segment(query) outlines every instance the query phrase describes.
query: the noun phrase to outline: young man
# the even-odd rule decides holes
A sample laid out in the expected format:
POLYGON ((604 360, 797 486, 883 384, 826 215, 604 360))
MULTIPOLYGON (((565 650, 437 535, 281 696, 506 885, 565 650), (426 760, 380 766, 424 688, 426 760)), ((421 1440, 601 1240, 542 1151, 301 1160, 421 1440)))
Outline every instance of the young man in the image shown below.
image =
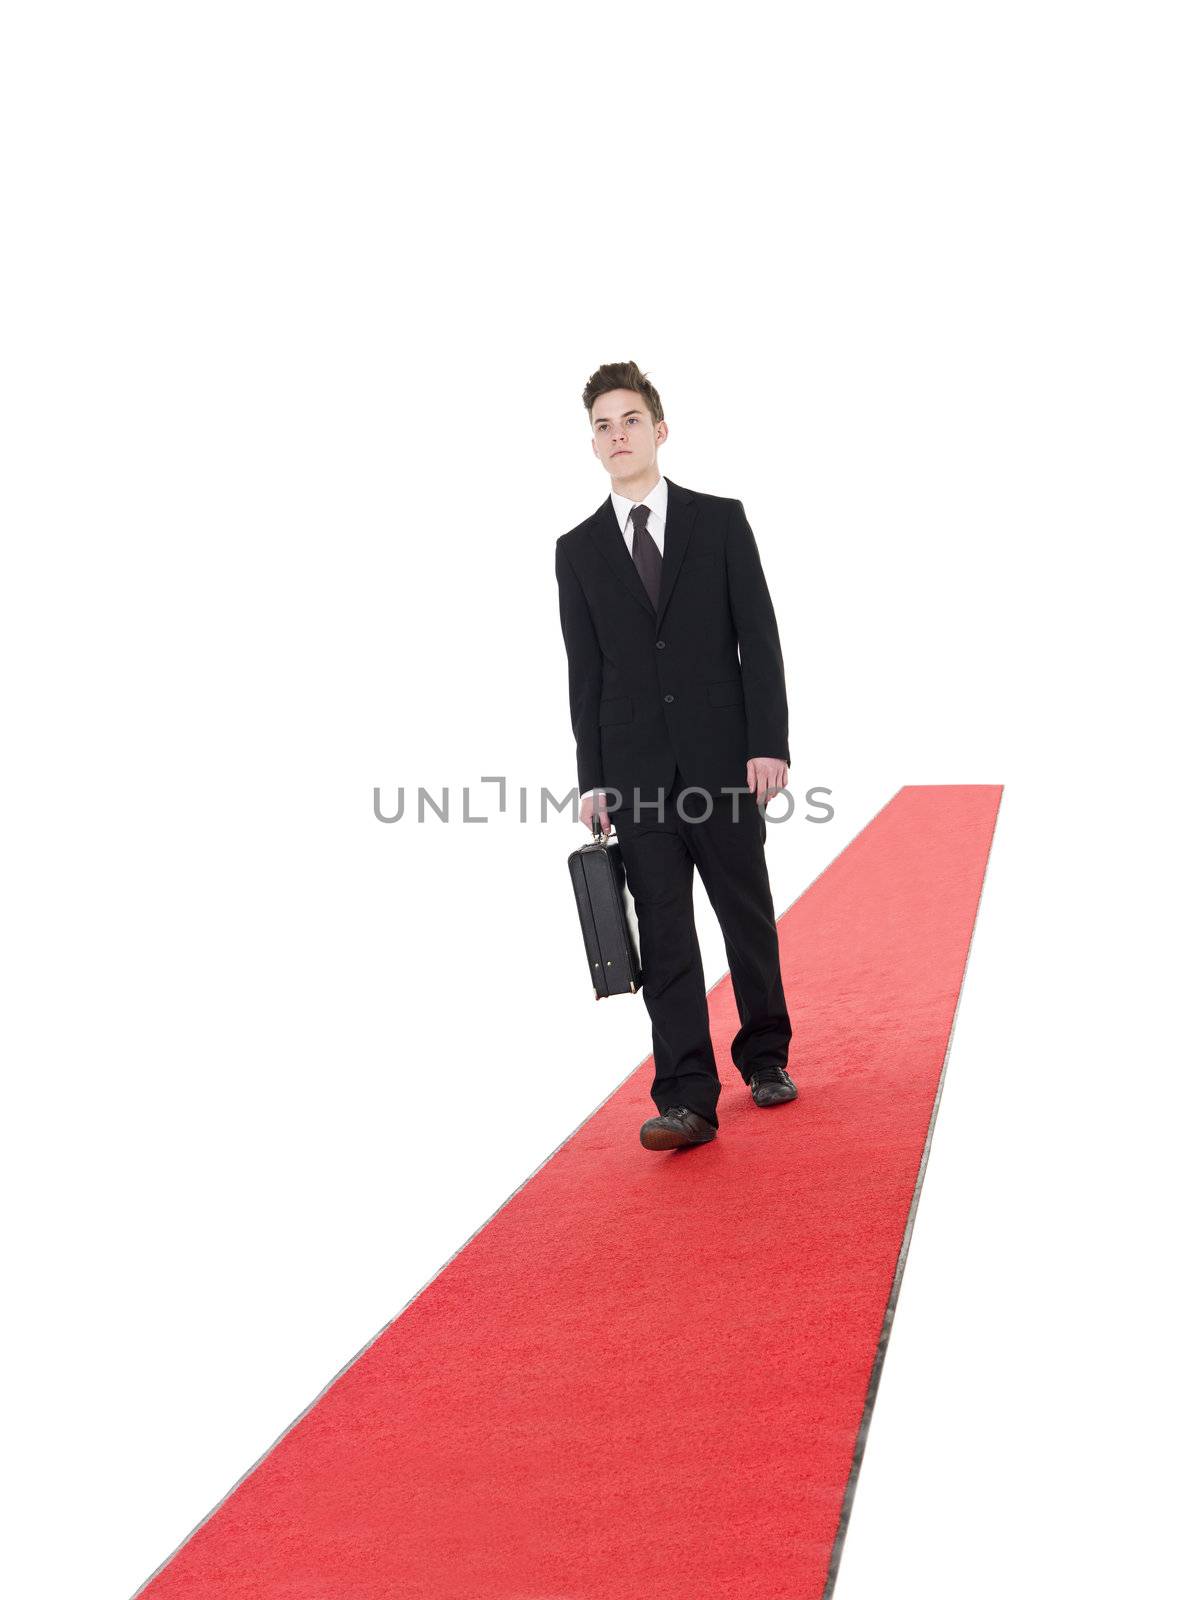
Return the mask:
POLYGON ((638 922, 644 999, 651 1021, 655 1074, 650 1093, 659 1113, 641 1127, 641 1145, 653 1151, 706 1142, 716 1136, 721 1086, 709 1029, 706 993, 693 909, 693 871, 698 869, 723 933, 741 1026, 731 1045, 732 1059, 760 1108, 796 1099, 797 1090, 786 1069, 792 1031, 783 989, 772 900, 764 854, 766 802, 786 786, 789 751, 784 670, 775 616, 754 538, 740 501, 690 491, 660 476, 656 456, 668 433, 659 394, 633 362, 602 365, 583 390, 595 455, 611 478, 611 492, 591 516, 556 541, 556 569, 583 822, 590 830, 597 809, 605 837, 615 825, 638 922))

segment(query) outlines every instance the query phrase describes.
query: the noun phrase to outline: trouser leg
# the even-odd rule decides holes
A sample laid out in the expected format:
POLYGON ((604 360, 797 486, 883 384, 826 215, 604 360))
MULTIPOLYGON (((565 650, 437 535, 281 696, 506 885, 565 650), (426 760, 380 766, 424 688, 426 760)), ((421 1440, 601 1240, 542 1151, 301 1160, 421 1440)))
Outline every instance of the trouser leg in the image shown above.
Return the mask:
POLYGON ((637 918, 643 979, 641 992, 651 1021, 655 1072, 650 1093, 659 1113, 674 1105, 685 1105, 717 1126, 717 1103, 721 1087, 710 1035, 707 998, 693 903, 694 865, 685 840, 670 822, 663 826, 617 828, 627 880, 637 918))
POLYGON ((715 798, 712 815, 703 821, 687 822, 687 812, 699 818, 705 809, 702 796, 686 797, 681 825, 723 935, 741 1027, 731 1043, 731 1058, 747 1084, 754 1072, 768 1065, 787 1066, 792 1029, 782 982, 777 929, 765 857, 766 821, 749 792, 738 796, 736 821, 732 796, 715 798))

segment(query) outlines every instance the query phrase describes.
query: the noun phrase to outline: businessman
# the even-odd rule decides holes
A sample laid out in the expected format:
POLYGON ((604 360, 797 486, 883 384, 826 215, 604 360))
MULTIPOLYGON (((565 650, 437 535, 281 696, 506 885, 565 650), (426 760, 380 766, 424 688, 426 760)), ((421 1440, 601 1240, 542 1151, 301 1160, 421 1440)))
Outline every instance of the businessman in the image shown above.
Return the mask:
POLYGON ((785 787, 790 759, 784 670, 775 615, 754 537, 740 501, 688 490, 660 475, 657 453, 669 434, 658 392, 633 362, 601 365, 583 390, 594 454, 610 477, 610 492, 596 511, 556 542, 556 571, 583 824, 590 829, 596 813, 605 837, 615 826, 638 924, 645 1004, 651 1021, 655 1072, 650 1094, 659 1113, 640 1128, 641 1145, 655 1151, 708 1142, 716 1136, 721 1086, 709 1029, 706 993, 693 907, 693 874, 698 870, 722 930, 740 1022, 730 1053, 757 1106, 778 1106, 798 1095, 786 1068, 792 1031, 781 977, 777 933, 764 851, 766 802, 785 787))

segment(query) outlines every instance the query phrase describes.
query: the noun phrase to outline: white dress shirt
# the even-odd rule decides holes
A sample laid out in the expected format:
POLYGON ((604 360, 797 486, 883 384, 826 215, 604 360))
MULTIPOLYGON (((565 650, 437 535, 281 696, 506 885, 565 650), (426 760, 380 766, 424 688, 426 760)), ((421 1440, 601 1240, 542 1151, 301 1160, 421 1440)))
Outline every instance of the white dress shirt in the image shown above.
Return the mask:
MULTIPOLYGON (((665 533, 668 490, 667 482, 661 475, 653 489, 640 501, 629 500, 612 489, 610 498, 628 550, 632 556, 634 528, 630 513, 639 504, 645 505, 650 509, 646 529, 662 556, 665 549, 665 533)), ((597 794, 602 791, 597 789, 586 793, 597 794)), ((580 794, 581 803, 586 795, 580 794)))

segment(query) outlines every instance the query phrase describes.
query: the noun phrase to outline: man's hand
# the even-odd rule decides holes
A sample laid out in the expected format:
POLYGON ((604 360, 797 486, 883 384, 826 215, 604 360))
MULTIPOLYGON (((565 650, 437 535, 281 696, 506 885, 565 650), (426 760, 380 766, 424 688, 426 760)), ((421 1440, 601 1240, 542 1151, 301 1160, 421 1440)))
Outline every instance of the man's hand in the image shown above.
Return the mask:
POLYGON ((580 817, 582 822, 591 832, 593 815, 598 811, 602 836, 606 838, 612 828, 606 806, 606 792, 598 793, 590 792, 581 798, 580 817))
POLYGON ((754 792, 756 806, 763 807, 772 798, 787 786, 788 768, 786 762, 778 758, 768 757, 750 758, 747 764, 747 787, 754 792))

